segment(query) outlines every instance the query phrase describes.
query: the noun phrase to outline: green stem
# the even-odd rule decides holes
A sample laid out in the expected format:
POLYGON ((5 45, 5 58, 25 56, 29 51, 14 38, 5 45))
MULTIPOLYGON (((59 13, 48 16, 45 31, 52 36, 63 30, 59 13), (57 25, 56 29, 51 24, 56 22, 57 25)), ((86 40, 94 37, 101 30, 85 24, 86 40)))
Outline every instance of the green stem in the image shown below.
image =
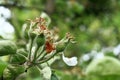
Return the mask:
MULTIPOLYGON (((41 56, 44 50, 44 45, 43 45, 39 53, 37 51, 38 54, 36 58, 37 59, 41 56)), ((39 51, 39 50, 38 49, 38 51, 39 51)))
POLYGON ((29 51, 28 58, 31 62, 31 52, 33 41, 33 39, 31 39, 30 34, 32 28, 32 24, 31 22, 30 27, 28 33, 30 46, 29 47, 29 51))
POLYGON ((51 56, 45 59, 40 61, 41 62, 35 63, 33 64, 40 64, 46 62, 52 58, 57 54, 56 51, 51 55, 51 56))
POLYGON ((29 51, 28 58, 31 62, 31 52, 33 41, 32 40, 28 41, 30 42, 29 51))
POLYGON ((34 55, 33 63, 36 59, 37 53, 37 52, 39 48, 36 43, 36 41, 38 37, 39 36, 36 36, 33 42, 33 44, 34 44, 36 48, 35 47, 35 52, 33 53, 34 55))
POLYGON ((21 78, 21 76, 26 75, 26 73, 24 72, 20 74, 14 79, 17 80, 21 78))
POLYGON ((34 56, 33 63, 37 58, 36 59, 37 53, 38 49, 39 50, 38 46, 36 46, 36 49, 34 53, 33 52, 34 56))
POLYGON ((27 60, 28 60, 28 58, 22 54, 17 54, 23 57, 27 60))
POLYGON ((44 54, 42 55, 37 58, 39 62, 41 60, 45 57, 46 54, 47 55, 46 51, 45 51, 41 54, 44 54))
POLYGON ((41 66, 37 65, 36 64, 37 69, 41 72, 42 68, 41 66))

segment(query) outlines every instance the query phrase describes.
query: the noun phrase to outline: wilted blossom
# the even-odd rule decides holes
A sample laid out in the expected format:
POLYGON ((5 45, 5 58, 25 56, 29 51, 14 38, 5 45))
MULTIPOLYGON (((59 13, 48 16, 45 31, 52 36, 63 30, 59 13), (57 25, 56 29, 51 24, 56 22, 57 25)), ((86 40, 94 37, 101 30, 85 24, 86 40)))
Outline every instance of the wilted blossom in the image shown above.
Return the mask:
MULTIPOLYGON (((73 57, 69 58, 65 57, 63 53, 67 46, 70 42, 73 43, 75 43, 74 38, 70 33, 66 33, 65 37, 61 38, 63 39, 58 40, 57 41, 55 37, 58 35, 55 33, 54 34, 55 31, 48 29, 48 25, 46 19, 42 17, 38 17, 40 18, 36 18, 35 20, 29 20, 31 19, 27 20, 30 22, 30 27, 28 31, 27 29, 28 33, 29 39, 30 39, 28 45, 29 43, 29 46, 26 47, 30 47, 31 42, 32 43, 33 41, 33 44, 31 46, 33 48, 28 48, 27 50, 31 49, 29 53, 31 53, 28 56, 32 65, 32 63, 37 64, 42 64, 47 62, 51 59, 58 54, 60 55, 61 52, 62 54, 62 58, 65 63, 69 66, 73 66, 77 65, 78 61, 77 63, 77 57, 73 57)), ((22 30, 25 31, 26 29, 22 30)), ((25 26, 24 28, 26 28, 25 26)))
MULTIPOLYGON (((50 80, 52 72, 52 71, 49 65, 51 65, 52 62, 53 64, 53 62, 52 58, 53 59, 59 55, 61 56, 61 52, 62 54, 62 58, 65 63, 69 66, 76 66, 78 62, 77 59, 77 57, 73 57, 69 58, 65 57, 63 53, 70 42, 71 43, 75 43, 74 38, 70 33, 66 33, 66 35, 61 39, 57 40, 56 36, 58 36, 58 34, 54 33, 55 31, 48 29, 48 25, 46 19, 42 17, 39 17, 34 20, 30 20, 29 18, 28 22, 29 20, 29 23, 24 25, 22 30, 23 38, 25 39, 27 44, 26 46, 26 50, 28 54, 27 56, 25 55, 26 56, 22 55, 25 57, 26 57, 26 62, 23 64, 26 66, 26 70, 31 67, 33 66, 37 66, 38 70, 39 69, 43 76, 45 80, 50 80), (45 67, 44 64, 47 64, 45 67), (28 37, 24 37, 25 35, 28 37)), ((44 15, 45 17, 45 14, 44 15)))

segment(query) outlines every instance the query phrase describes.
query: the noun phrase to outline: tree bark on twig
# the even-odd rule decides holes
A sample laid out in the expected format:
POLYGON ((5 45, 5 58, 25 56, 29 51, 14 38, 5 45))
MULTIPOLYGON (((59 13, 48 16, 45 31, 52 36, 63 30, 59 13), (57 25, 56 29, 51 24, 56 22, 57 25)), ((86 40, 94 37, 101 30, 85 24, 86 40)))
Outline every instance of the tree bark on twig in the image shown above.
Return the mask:
POLYGON ((45 7, 45 9, 46 13, 50 15, 51 14, 54 12, 55 4, 55 0, 47 0, 45 7))

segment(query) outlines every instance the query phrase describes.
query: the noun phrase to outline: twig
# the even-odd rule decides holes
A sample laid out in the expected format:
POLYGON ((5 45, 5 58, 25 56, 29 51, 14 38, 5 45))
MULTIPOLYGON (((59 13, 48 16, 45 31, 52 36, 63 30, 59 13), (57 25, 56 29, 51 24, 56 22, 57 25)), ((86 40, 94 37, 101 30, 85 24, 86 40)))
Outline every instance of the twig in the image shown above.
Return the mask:
POLYGON ((25 9, 31 9, 29 10, 34 9, 39 10, 43 10, 43 8, 36 7, 30 6, 25 6, 17 4, 10 4, 6 3, 8 4, 0 4, 0 6, 2 6, 10 8, 12 7, 12 8, 25 9))

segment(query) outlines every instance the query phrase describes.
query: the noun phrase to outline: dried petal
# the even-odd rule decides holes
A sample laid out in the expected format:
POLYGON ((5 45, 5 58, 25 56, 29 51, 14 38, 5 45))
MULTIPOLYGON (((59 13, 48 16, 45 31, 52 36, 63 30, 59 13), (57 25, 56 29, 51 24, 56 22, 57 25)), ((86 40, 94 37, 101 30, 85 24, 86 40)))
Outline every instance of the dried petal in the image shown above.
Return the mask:
POLYGON ((45 46, 47 54, 48 53, 53 52, 51 51, 55 50, 55 48, 53 44, 47 41, 46 40, 45 46))
POLYGON ((41 30, 46 30, 46 26, 45 25, 41 25, 39 26, 41 30))

